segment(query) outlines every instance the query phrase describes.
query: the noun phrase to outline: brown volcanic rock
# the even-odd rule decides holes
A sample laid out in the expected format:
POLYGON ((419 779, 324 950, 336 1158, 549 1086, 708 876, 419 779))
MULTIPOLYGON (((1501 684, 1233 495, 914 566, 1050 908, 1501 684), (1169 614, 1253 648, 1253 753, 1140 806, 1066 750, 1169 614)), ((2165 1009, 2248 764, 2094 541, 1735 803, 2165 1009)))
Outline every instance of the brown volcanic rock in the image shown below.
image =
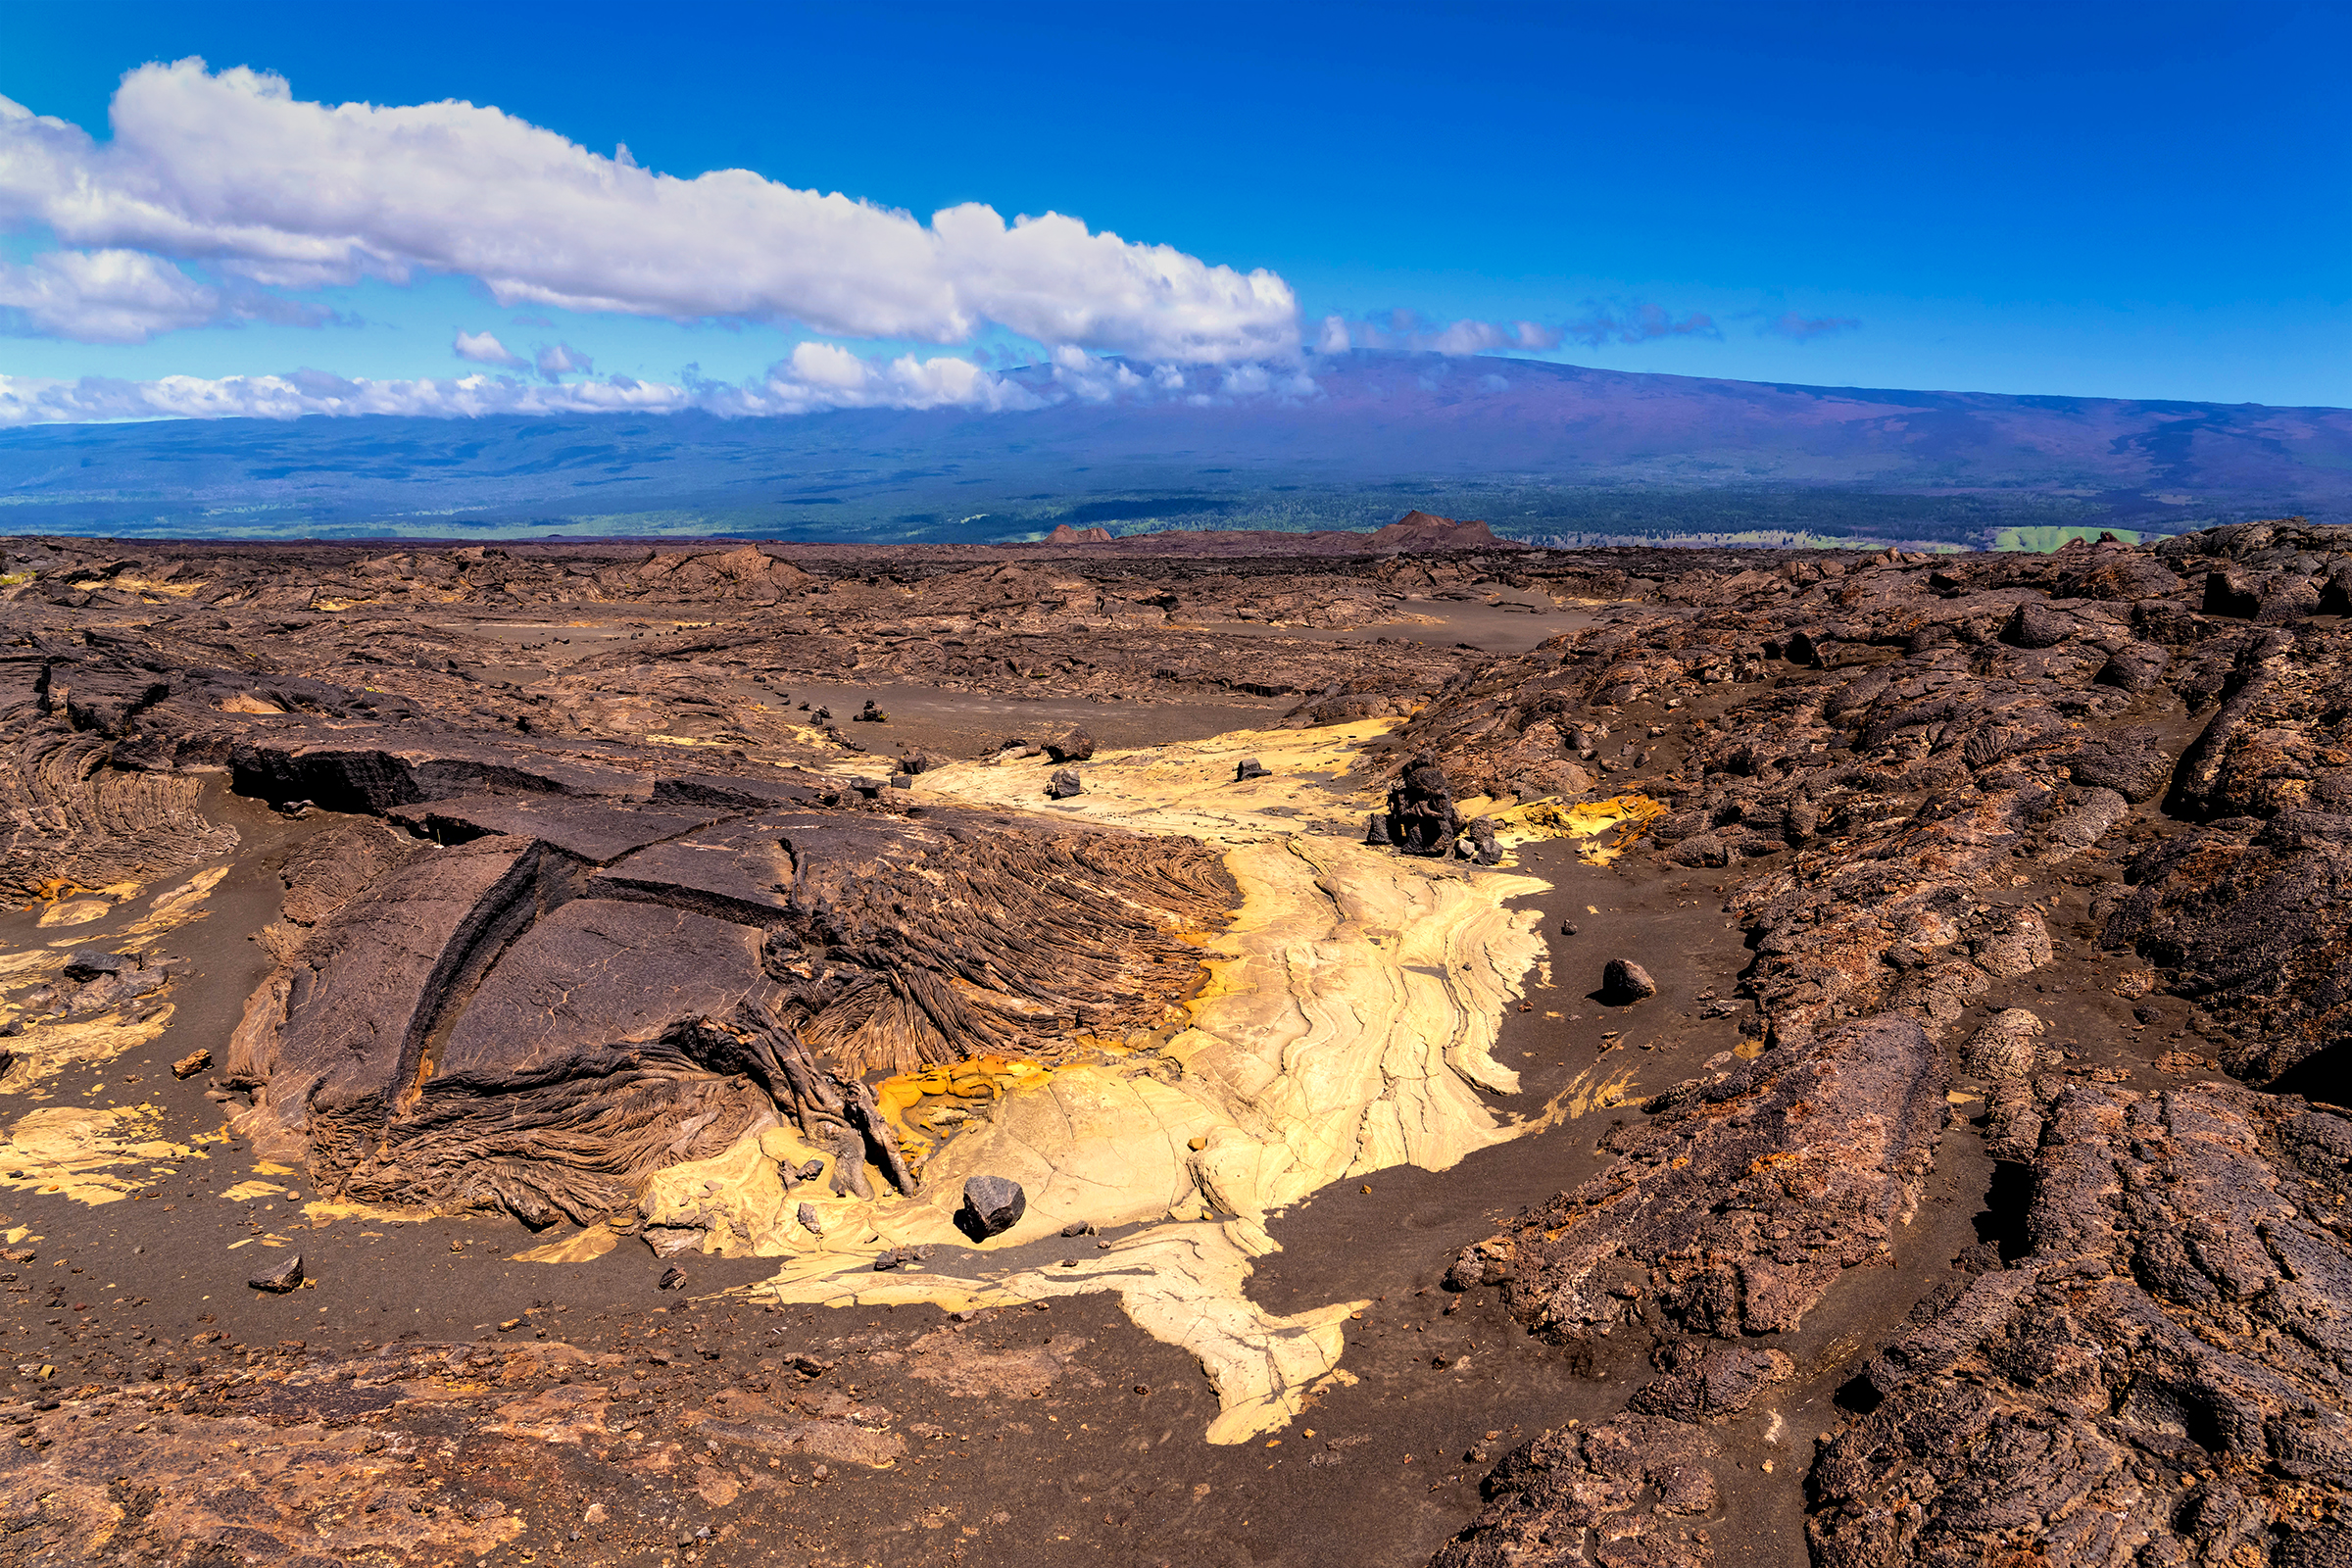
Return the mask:
POLYGON ((789 908, 789 895, 796 873, 783 832, 790 819, 758 816, 719 821, 702 830, 640 850, 582 882, 582 894, 603 899, 645 900, 743 923, 764 925, 782 918, 789 908))
POLYGON ((1619 1159, 1600 1175, 1522 1218, 1498 1243, 1510 1250, 1507 1290, 1513 1312, 1540 1334, 1570 1341, 1650 1316, 1684 1332, 1732 1336, 1790 1331, 1845 1269, 1885 1257, 1893 1232, 1911 1214, 1945 1117, 1944 1075, 1936 1049, 1917 1023, 1894 1017, 1863 1020, 1683 1086, 1656 1118, 1611 1137, 1619 1159))
POLYGON ((576 1070, 577 1059, 658 1040, 680 1021, 729 1013, 761 984, 760 932, 701 914, 648 904, 573 899, 538 918, 499 954, 495 965, 476 987, 434 1060, 434 1077, 535 1078, 554 1071, 576 1070))
POLYGON ((706 827, 726 813, 708 808, 691 812, 510 793, 461 797, 386 810, 386 818, 450 843, 490 835, 533 839, 589 863, 605 865, 645 847, 706 827))
POLYGON ((355 900, 313 938, 295 963, 256 991, 222 1059, 227 1077, 255 1085, 254 1106, 239 1119, 242 1130, 280 1157, 310 1158, 315 1147, 352 1146, 343 1163, 389 1118, 395 1098, 415 1080, 440 1008, 477 954, 525 919, 539 869, 540 853, 526 843, 489 838, 410 862, 355 900))
POLYGON ((1868 1372, 1883 1400, 1822 1449, 1812 1469, 1814 1561, 1828 1565, 1989 1561, 2026 1540, 2049 1559, 2077 1563, 2232 1561, 2285 1565, 2340 1561, 2352 1543, 2340 1500, 2352 1478, 2341 1393, 2352 1370, 2352 1256, 2340 1206, 2352 1185, 2352 1122, 2297 1102, 2211 1085, 2151 1095, 2048 1080, 2027 1228, 2033 1248, 2010 1267, 1986 1273, 1877 1357, 1868 1372))
POLYGON ((1679 1421, 1627 1414, 1600 1426, 1546 1434, 1502 1459, 1483 1486, 1486 1506, 1469 1527, 1432 1558, 1432 1568, 1518 1568, 1524 1564, 1579 1561, 1583 1554, 1567 1555, 1590 1530, 1604 1543, 1598 1561, 1610 1564, 1640 1564, 1654 1568, 1702 1568, 1716 1561, 1708 1527, 1725 1528, 1723 1501, 1711 1463, 1721 1461, 1719 1446, 1704 1430, 1679 1421))
POLYGON ((1372 764, 1450 846, 1459 797, 1643 793, 1668 808, 1621 846, 1638 874, 1718 892, 1754 950, 1738 989, 1747 1041, 1607 1135, 1608 1169, 1455 1261, 1454 1286, 1499 1285, 1520 1318, 1560 1339, 1664 1337, 1637 1411, 1546 1437, 1504 1463, 1449 1560, 1691 1560, 1731 1540, 1705 1470, 1766 1489, 1746 1427, 1851 1375, 1755 1338, 1824 1328, 1823 1298, 1893 1250, 1897 1282, 1942 1262, 1903 1253, 1955 1054, 1987 1100, 1975 1138, 2030 1207, 2002 1248, 1973 1247, 1902 1326, 1871 1292, 1839 1301, 1884 1402, 1846 1396, 1809 1493, 1822 1561, 1978 1561, 2032 1542, 2068 1560, 2324 1562, 2342 1549, 2342 1119, 2284 1091, 2340 1096, 2344 820, 2352 815, 2352 734, 2343 718, 2352 534, 2283 521, 2039 557, 1844 552, 1524 552, 1483 546, 1383 556, 1370 535, 1271 541, 1204 536, 1018 550, 483 547, 458 551, 41 544, 0 642, 0 821, 9 888, 158 874, 236 847, 205 813, 203 768, 253 798, 356 812, 286 860, 280 972, 255 996, 216 1093, 253 1092, 237 1127, 308 1163, 318 1196, 591 1219, 633 1203, 653 1173, 778 1117, 837 1155, 836 1183, 915 1185, 861 1078, 989 1051, 1051 1059, 1071 1041, 1163 1031, 1236 896, 1216 852, 1188 841, 1057 831, 853 788, 783 690, 808 677, 1062 699, 1291 699, 1294 724, 1412 714, 1372 764), (1334 635, 1494 586, 1606 604, 1582 628, 1510 658, 1334 635), (2278 1094, 2176 1083, 2206 1054, 2278 1094), (564 605, 628 607, 578 647, 564 605), (429 850, 383 824, 394 814, 449 841, 429 850))
POLYGON ((2130 946, 2161 972, 2173 993, 2192 999, 2230 1024, 2236 1037, 2224 1049, 2223 1063, 2232 1074, 2258 1084, 2272 1084, 2292 1072, 2322 1093, 2343 1074, 2352 1021, 2352 815, 2288 810, 2252 833, 2208 832, 2175 840, 2134 861, 2127 879, 2139 885, 2117 904, 2104 929, 2110 946, 2130 946))

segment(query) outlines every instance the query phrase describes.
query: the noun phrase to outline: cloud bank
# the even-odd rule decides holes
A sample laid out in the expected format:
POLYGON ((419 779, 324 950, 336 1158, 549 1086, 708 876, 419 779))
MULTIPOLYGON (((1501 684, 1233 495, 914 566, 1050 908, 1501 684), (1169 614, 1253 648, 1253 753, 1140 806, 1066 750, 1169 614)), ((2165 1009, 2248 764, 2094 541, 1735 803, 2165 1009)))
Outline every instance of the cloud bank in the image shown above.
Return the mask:
MULTIPOLYGON (((692 378, 679 385, 613 375, 599 379, 556 380, 550 368, 563 359, 585 370, 585 359, 561 345, 541 352, 535 367, 545 378, 536 382, 513 374, 409 379, 347 378, 308 368, 286 374, 212 378, 170 376, 145 382, 93 376, 71 381, 0 375, 0 426, 155 419, 385 415, 458 416, 702 410, 728 416, 795 415, 845 409, 960 409, 995 412, 1040 407, 1045 400, 1026 387, 956 357, 862 359, 833 344, 804 343, 759 377, 739 385, 692 378)), ((505 349, 489 334, 458 335, 480 356, 505 349)))
POLYGON ((78 263, 44 256, 0 283, 26 329, 120 342, 212 318, 220 302, 168 262, 197 262, 242 284, 294 291, 432 272, 476 277, 499 303, 668 318, 796 323, 823 335, 961 344, 993 324, 1036 341, 1177 365, 1230 365, 1296 356, 1299 319, 1292 288, 1273 272, 1208 265, 1170 246, 1136 244, 1058 213, 1006 220, 980 203, 943 209, 929 220, 844 195, 799 190, 740 169, 679 178, 601 155, 501 111, 456 101, 407 107, 303 102, 282 77, 239 68, 215 74, 195 59, 131 71, 112 102, 112 142, 0 97, 0 226, 44 228, 88 256, 78 263), (73 268, 115 276, 75 280, 73 268))

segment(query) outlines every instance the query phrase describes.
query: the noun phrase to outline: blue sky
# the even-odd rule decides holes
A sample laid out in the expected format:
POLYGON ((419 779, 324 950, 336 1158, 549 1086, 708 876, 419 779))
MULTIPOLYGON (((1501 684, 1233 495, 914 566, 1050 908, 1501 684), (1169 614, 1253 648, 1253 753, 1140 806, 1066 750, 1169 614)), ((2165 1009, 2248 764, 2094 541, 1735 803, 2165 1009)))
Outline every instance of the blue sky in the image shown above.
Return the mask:
MULTIPOLYGON (((1135 320, 1072 331, 1075 352, 1176 359, 1196 389, 1258 349, 1275 306, 1237 304, 1233 279, 1262 269, 1288 287, 1306 350, 1341 317, 1354 342, 1422 342, 1456 320, 1530 325, 1544 357, 1612 368, 1813 383, 2305 404, 2352 405, 2351 9, 2270 5, 1379 6, 1155 5, 953 7, 61 5, 20 0, 0 14, 0 95, 106 139, 110 100, 127 70, 187 57, 282 75, 295 101, 408 106, 460 98, 681 180, 725 168, 914 214, 982 202, 1005 217, 1053 212, 1206 264, 1180 326, 1211 347, 1173 351, 1177 326, 1135 320), (1430 323, 1397 335, 1396 311, 1430 323)), ((0 374, 25 378, 251 376, 308 367, 343 377, 454 377, 479 369, 452 352, 456 332, 490 333, 518 360, 562 343, 602 376, 751 382, 812 337, 859 355, 1036 360, 1054 345, 992 318, 1008 285, 969 285, 977 319, 865 310, 815 333, 792 319, 792 279, 739 311, 710 289, 671 300, 658 284, 624 311, 497 299, 477 276, 415 265, 291 278, 194 243, 101 238, 77 249, 154 245, 174 272, 140 287, 210 291, 159 327, 135 342, 73 341, 17 309, 0 374)), ((75 243, 21 205, 0 251, 19 291, 56 282, 36 258, 75 243)), ((595 249, 619 238, 572 218, 525 235, 531 245, 595 249)), ((1089 261, 1045 286, 1116 293, 1089 261)), ((675 246, 681 271, 708 265, 688 224, 675 246)), ((485 220, 516 205, 512 185, 482 191, 485 220)))

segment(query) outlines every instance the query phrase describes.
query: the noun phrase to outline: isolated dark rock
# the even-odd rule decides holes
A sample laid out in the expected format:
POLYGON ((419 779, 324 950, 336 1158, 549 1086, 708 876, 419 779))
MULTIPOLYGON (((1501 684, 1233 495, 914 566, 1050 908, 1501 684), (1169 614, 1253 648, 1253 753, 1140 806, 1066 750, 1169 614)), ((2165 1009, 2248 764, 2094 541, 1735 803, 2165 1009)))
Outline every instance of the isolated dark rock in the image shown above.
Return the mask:
POLYGON ((1423 753, 1409 760, 1388 798, 1387 826, 1390 839, 1404 853, 1433 857, 1448 855, 1463 826, 1443 769, 1432 756, 1423 753))
POLYGON ((958 1226, 976 1242, 1001 1234, 1015 1225, 1026 1211, 1026 1197, 1020 1185, 1006 1178, 982 1175, 967 1179, 963 1191, 963 1201, 956 1216, 958 1226))
POLYGON ((1096 744, 1092 736, 1083 728, 1073 727, 1067 730, 1047 736, 1042 743, 1049 759, 1057 763, 1088 760, 1095 755, 1096 744))
POLYGON ((1235 781, 1239 782, 1270 776, 1269 770, 1263 767, 1255 756, 1241 758, 1236 766, 1235 781))
POLYGON ((1656 995, 1658 986, 1643 966, 1628 958, 1614 957, 1604 966, 1601 990, 1604 999, 1613 1004, 1623 1004, 1647 999, 1656 995))
POLYGON ((1064 799, 1083 794, 1084 790, 1078 772, 1073 768, 1057 768, 1049 778, 1046 793, 1053 799, 1064 799))
POLYGON ((1500 863, 1502 853, 1493 821, 1487 817, 1481 816, 1470 821, 1464 829, 1465 845, 1457 846, 1456 854, 1481 865, 1492 866, 1500 863))
POLYGON ((271 1294, 283 1294, 299 1289, 304 1282, 303 1261, 299 1253, 290 1253, 266 1271, 249 1279, 250 1289, 271 1294))
POLYGON ((62 973, 67 980, 85 983, 134 970, 139 967, 138 958, 98 948, 77 948, 69 953, 62 973))

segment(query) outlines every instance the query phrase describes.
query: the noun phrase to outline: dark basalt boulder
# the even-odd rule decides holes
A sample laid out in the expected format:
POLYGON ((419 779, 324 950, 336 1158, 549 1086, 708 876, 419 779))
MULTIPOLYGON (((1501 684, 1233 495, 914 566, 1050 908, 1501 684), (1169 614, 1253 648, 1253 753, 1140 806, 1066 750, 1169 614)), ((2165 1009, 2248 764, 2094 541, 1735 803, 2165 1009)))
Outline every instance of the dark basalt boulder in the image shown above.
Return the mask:
POLYGON ((1025 1192, 1017 1182, 990 1174, 968 1178, 963 1187, 963 1201, 956 1216, 957 1225, 975 1241, 983 1241, 1008 1230, 1020 1220, 1026 1209, 1025 1192))
POLYGON ((1236 764, 1235 782, 1242 782, 1271 776, 1269 770, 1263 767, 1255 756, 1242 758, 1236 764))
POLYGON ((1390 840, 1404 853, 1434 857, 1449 855, 1463 827, 1445 773, 1431 755, 1421 754, 1409 761, 1388 798, 1387 828, 1390 840))
POLYGON ((2133 693, 2150 691, 2157 687, 2170 663, 2170 655, 2158 644, 2134 641, 2115 650, 2093 677, 2097 683, 2133 693))
POLYGON ((67 980, 84 983, 137 969, 139 964, 138 958, 98 948, 79 948, 69 953, 62 973, 67 980))
POLYGON ((1046 792, 1049 797, 1056 800, 1070 798, 1084 793, 1079 774, 1075 769, 1065 767, 1054 770, 1049 779, 1046 792))
POLYGON ((1095 754, 1096 744, 1092 736, 1083 728, 1074 727, 1044 738, 1043 745, 1051 761, 1061 763, 1091 760, 1095 754))
POLYGON ((1628 1403, 1633 1411, 1690 1422, 1722 1421, 1745 1411, 1765 1389, 1792 1377, 1796 1365, 1787 1353, 1775 1348, 1708 1345, 1698 1342, 1687 1342, 1667 1348, 1660 1363, 1669 1374, 1639 1389, 1628 1403))
POLYGON ((2068 760, 2071 777, 2080 785, 2112 790, 2133 805, 2153 800, 2163 793, 2172 777, 2174 762, 2150 741, 2134 737, 2117 737, 2086 744, 2068 760))
POLYGON ((304 1264, 299 1253, 288 1255, 271 1267, 249 1279, 249 1288, 270 1294, 285 1294, 299 1289, 304 1284, 304 1264))
POLYGON ((2073 618, 2042 604, 2030 602, 2016 607, 2001 632, 2001 640, 2013 646, 2030 650, 2055 647, 2074 634, 2076 624, 2073 618))
POLYGON ((1658 987, 1646 969, 1637 962, 1623 957, 1610 958, 1604 968, 1601 990, 1603 999, 1614 1004, 1628 1004, 1653 997, 1657 994, 1658 987))

